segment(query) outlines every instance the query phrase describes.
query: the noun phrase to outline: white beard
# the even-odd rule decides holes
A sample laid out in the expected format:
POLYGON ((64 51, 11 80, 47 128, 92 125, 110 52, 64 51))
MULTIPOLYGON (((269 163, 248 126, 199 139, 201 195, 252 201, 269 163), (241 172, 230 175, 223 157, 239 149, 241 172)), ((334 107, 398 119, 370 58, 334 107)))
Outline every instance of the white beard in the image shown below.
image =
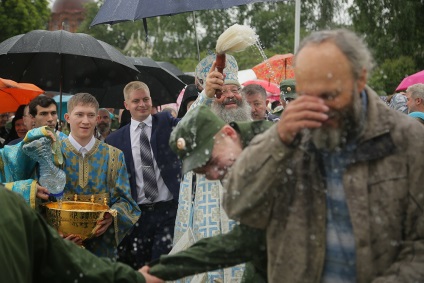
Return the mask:
POLYGON ((238 101, 236 99, 236 103, 238 107, 233 109, 226 109, 224 104, 217 103, 216 101, 213 102, 211 106, 211 110, 219 117, 225 121, 227 123, 235 121, 248 121, 252 120, 251 113, 251 109, 248 103, 244 100, 238 101))

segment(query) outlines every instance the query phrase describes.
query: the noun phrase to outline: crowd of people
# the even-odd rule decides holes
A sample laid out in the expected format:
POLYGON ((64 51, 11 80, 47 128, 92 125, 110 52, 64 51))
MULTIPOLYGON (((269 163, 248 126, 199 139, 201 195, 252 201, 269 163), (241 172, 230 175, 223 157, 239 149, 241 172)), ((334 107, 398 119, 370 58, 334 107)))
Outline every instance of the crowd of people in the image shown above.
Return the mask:
POLYGON ((223 74, 215 69, 215 54, 201 60, 195 70, 195 84, 186 86, 178 112, 174 108, 155 109, 149 87, 141 81, 129 82, 123 90, 124 108, 119 122, 111 109, 102 108, 90 93, 78 93, 70 99, 64 117, 69 128, 68 136, 58 129, 57 103, 51 98, 42 94, 15 111, 10 130, 6 126, 10 113, 0 114, 0 136, 4 145, 0 152, 0 193, 1 223, 12 228, 0 232, 0 264, 8 268, 4 276, 11 282, 51 281, 70 282, 162 282, 171 280, 193 282, 423 282, 424 204, 420 185, 424 182, 424 174, 419 173, 424 164, 422 153, 414 149, 424 139, 424 84, 415 84, 383 101, 367 84, 372 60, 370 52, 358 36, 346 29, 313 32, 303 40, 295 57, 295 79, 283 80, 280 85, 280 102, 270 107, 269 95, 262 86, 253 84, 242 87, 238 79, 238 66, 234 57, 228 54, 223 74), (93 237, 84 241, 78 234, 64 235, 45 224, 43 204, 53 200, 51 189, 38 182, 46 170, 34 157, 51 159, 66 175, 62 200, 72 200, 76 194, 80 200, 106 203, 116 214, 106 212, 93 237), (221 97, 216 96, 217 89, 223 93, 221 97))

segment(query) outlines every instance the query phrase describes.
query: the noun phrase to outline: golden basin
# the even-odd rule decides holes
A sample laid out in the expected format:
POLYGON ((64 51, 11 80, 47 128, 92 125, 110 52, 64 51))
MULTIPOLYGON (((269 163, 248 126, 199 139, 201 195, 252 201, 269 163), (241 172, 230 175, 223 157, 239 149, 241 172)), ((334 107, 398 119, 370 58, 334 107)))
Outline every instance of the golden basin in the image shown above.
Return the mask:
POLYGON ((102 220, 104 216, 105 212, 109 212, 109 207, 104 204, 86 202, 72 201, 64 201, 62 202, 52 202, 46 204, 46 217, 49 224, 62 233, 65 237, 71 234, 80 236, 84 240, 93 237, 98 228, 97 221, 102 220))

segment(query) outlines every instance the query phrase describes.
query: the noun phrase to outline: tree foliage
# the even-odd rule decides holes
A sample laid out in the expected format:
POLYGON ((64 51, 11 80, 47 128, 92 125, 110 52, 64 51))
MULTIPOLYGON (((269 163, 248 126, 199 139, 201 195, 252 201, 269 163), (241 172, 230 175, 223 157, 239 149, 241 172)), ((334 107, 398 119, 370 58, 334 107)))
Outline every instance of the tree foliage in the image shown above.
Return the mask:
MULTIPOLYGON (((86 19, 79 28, 79 32, 87 33, 116 47, 129 56, 146 56, 158 61, 168 61, 178 66, 184 71, 193 71, 198 61, 197 46, 198 41, 201 58, 214 51, 217 39, 224 30, 235 23, 251 25, 258 34, 265 53, 268 57, 278 54, 293 53, 295 1, 291 0, 269 3, 257 3, 221 10, 196 11, 194 20, 192 12, 170 16, 155 17, 147 19, 148 38, 147 42, 142 20, 126 22, 113 25, 99 25, 91 28, 89 27, 104 0, 100 0, 86 5, 86 19)), ((313 30, 341 27, 348 27, 363 35, 374 55, 378 68, 372 78, 374 83, 388 92, 392 92, 390 84, 381 85, 382 80, 390 73, 387 68, 396 66, 399 73, 397 77, 390 77, 395 83, 408 72, 414 72, 424 68, 424 31, 422 27, 424 15, 424 1, 420 0, 359 0, 355 1, 343 0, 303 0, 301 4, 301 39, 313 30), (397 61, 401 58, 407 60, 403 65, 397 61), (415 70, 410 70, 411 66, 409 59, 413 61, 415 70), (385 75, 379 76, 382 71, 385 75)), ((0 40, 35 29, 46 28, 49 14, 46 0, 0 0, 0 40)), ((256 49, 252 48, 234 55, 238 61, 240 69, 250 68, 264 60, 256 49)))
POLYGON ((46 29, 50 13, 47 0, 0 0, 0 42, 13 36, 29 32, 29 31, 37 29, 46 29))
POLYGON ((402 56, 411 56, 419 69, 424 69, 424 31, 423 27, 424 9, 424 1, 420 0, 410 0, 406 1, 400 0, 358 0, 353 2, 349 10, 353 23, 354 29, 364 35, 368 44, 373 51, 376 61, 381 64, 387 60, 393 60, 402 56))
POLYGON ((127 22, 114 25, 110 27, 106 25, 99 25, 89 28, 91 23, 98 11, 103 1, 96 2, 90 2, 84 5, 86 14, 85 19, 81 24, 78 30, 78 32, 86 33, 115 47, 122 51, 131 37, 131 35, 137 31, 137 25, 132 22, 127 22))
POLYGON ((415 62, 412 57, 408 56, 400 56, 399 58, 389 59, 385 59, 384 62, 377 67, 376 68, 373 73, 369 80, 369 84, 372 88, 378 92, 383 91, 388 94, 394 93, 396 88, 403 79, 403 78, 416 72, 416 66, 415 62))

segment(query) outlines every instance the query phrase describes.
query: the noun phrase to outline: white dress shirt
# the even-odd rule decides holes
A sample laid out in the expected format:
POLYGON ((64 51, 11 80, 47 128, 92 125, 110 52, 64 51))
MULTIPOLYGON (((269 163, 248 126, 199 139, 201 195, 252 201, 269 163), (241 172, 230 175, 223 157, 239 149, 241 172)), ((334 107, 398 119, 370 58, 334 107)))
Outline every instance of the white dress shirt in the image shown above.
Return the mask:
POLYGON ((68 137, 69 140, 72 146, 85 157, 85 154, 91 150, 95 144, 95 140, 94 136, 93 136, 88 144, 84 147, 79 144, 72 135, 72 133, 70 133, 68 137))
MULTIPOLYGON (((136 177, 137 199, 137 204, 147 204, 152 203, 145 197, 144 190, 144 186, 142 168, 140 152, 140 134, 142 129, 139 126, 140 122, 135 120, 131 117, 130 133, 132 154, 134 163, 136 177)), ((159 169, 153 153, 152 151, 154 168, 158 187, 158 191, 159 195, 155 202, 168 201, 174 199, 171 193, 164 182, 159 169)), ((144 129, 149 141, 151 140, 152 126, 152 116, 150 115, 142 122, 146 124, 146 126, 144 129)))

